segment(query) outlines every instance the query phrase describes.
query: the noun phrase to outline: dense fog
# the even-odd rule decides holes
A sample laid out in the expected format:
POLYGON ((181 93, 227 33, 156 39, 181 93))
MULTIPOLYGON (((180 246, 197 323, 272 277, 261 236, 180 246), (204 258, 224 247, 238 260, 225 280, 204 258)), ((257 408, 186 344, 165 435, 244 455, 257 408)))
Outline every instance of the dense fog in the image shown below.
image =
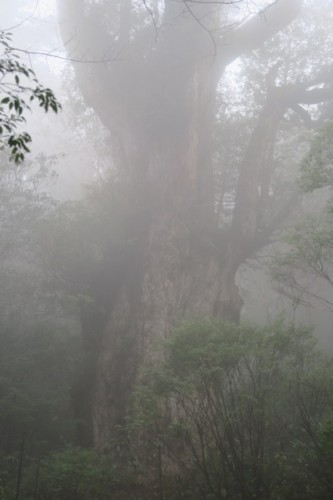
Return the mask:
POLYGON ((325 0, 11 0, 0 7, 0 339, 0 500, 213 499, 327 499, 333 496, 332 370, 333 254, 333 83, 333 1, 325 0))

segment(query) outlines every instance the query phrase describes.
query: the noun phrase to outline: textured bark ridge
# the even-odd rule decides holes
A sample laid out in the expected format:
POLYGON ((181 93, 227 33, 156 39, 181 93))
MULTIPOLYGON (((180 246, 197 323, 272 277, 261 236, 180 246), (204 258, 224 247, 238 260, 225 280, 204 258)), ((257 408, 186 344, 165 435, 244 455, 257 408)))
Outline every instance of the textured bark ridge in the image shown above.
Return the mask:
MULTIPOLYGON (((256 235, 256 210, 258 202, 258 181, 266 145, 254 136, 249 148, 249 163, 243 166, 239 179, 239 202, 231 228, 220 238, 214 208, 214 185, 212 169, 213 133, 216 114, 216 88, 226 65, 243 53, 257 47, 273 34, 287 25, 298 15, 302 2, 295 0, 272 2, 272 7, 224 37, 222 44, 217 39, 214 46, 209 30, 215 27, 219 17, 216 7, 206 21, 206 30, 198 20, 208 5, 198 2, 196 10, 188 12, 182 2, 166 2, 164 11, 154 13, 163 29, 157 33, 152 19, 139 29, 131 1, 111 2, 114 8, 110 12, 110 2, 86 2, 82 0, 58 0, 60 29, 70 57, 87 61, 111 59, 103 64, 74 63, 76 76, 87 105, 93 107, 110 133, 120 174, 126 178, 135 231, 135 241, 116 294, 110 301, 110 313, 102 333, 93 384, 91 410, 95 445, 102 450, 109 445, 116 426, 127 413, 129 399, 141 365, 151 351, 151 347, 156 340, 166 337, 174 324, 182 318, 192 315, 218 315, 235 320, 239 318, 242 302, 235 284, 235 275, 240 264, 253 254, 256 235)), ((265 134, 274 134, 275 121, 280 112, 263 118, 272 122, 265 134)))

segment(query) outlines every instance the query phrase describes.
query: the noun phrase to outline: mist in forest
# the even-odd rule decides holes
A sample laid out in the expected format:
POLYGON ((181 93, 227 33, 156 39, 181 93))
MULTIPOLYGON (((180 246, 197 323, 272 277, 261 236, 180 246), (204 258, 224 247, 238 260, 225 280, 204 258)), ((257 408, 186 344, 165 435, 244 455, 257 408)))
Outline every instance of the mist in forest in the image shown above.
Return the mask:
POLYGON ((0 499, 17 500, 193 499, 327 499, 333 496, 332 396, 333 228, 332 186, 333 182, 333 1, 305 0, 202 0, 13 0, 0 7, 0 338, 0 499))

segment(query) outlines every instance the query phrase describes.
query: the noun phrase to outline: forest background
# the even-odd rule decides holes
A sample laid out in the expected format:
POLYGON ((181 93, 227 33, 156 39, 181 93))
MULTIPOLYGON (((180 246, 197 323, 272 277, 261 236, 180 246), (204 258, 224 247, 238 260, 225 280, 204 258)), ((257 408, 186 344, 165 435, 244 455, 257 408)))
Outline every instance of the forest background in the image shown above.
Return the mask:
POLYGON ((78 2, 58 2, 57 10, 49 3, 12 2, 1 30, 1 124, 12 118, 34 141, 8 142, 8 129, 2 129, 0 294, 1 320, 0 429, 2 498, 170 498, 331 498, 332 440, 331 361, 316 349, 310 331, 300 323, 312 324, 324 350, 331 349, 332 179, 332 2, 218 2, 78 2), (33 95, 41 106, 31 112, 15 97, 30 98, 26 83, 34 77, 11 65, 7 61, 17 61, 37 74, 33 95), (63 111, 55 116, 42 111, 57 111, 59 106, 48 86, 55 92, 63 111))

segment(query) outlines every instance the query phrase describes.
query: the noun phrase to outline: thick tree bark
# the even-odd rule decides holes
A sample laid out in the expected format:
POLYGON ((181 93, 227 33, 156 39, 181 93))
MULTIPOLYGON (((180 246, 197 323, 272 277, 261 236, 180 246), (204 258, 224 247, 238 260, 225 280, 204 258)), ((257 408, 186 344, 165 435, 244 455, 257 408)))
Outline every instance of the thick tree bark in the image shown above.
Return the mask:
MULTIPOLYGON (((131 201, 135 240, 116 295, 109 300, 110 315, 102 334, 94 384, 92 411, 95 445, 101 449, 109 446, 116 426, 127 413, 129 399, 140 367, 157 339, 165 338, 175 323, 185 317, 198 314, 215 315, 238 320, 242 303, 235 282, 238 267, 251 253, 250 246, 256 230, 256 210, 259 178, 266 151, 267 141, 281 115, 281 110, 271 102, 267 105, 261 127, 249 146, 248 157, 239 178, 234 220, 231 230, 226 233, 221 245, 217 245, 218 228, 214 211, 214 188, 212 168, 212 142, 216 111, 216 89, 224 68, 243 53, 257 47, 273 34, 287 25, 297 16, 302 2, 298 0, 279 0, 263 13, 249 21, 226 37, 223 44, 216 44, 217 51, 212 65, 212 41, 195 16, 185 11, 182 2, 166 2, 164 23, 158 39, 154 42, 154 29, 148 30, 146 41, 143 33, 132 35, 131 2, 124 2, 120 13, 119 38, 112 40, 117 45, 121 41, 125 54, 123 60, 93 65, 75 64, 75 72, 86 103, 93 107, 111 134, 115 152, 118 151, 119 171, 129 179, 127 195, 131 201)), ((62 35, 70 56, 85 59, 104 59, 112 39, 102 18, 94 19, 98 6, 91 10, 80 0, 58 0, 62 35)), ((106 15, 108 9, 101 3, 101 14, 106 15)))

